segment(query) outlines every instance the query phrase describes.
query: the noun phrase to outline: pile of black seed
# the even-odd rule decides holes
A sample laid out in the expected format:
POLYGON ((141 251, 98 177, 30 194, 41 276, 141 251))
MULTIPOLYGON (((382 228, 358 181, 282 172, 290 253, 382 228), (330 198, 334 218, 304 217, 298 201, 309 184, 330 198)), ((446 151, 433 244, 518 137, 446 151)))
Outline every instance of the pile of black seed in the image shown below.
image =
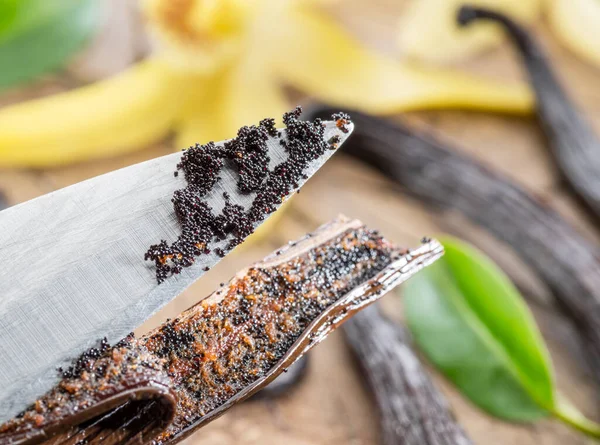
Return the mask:
POLYGON ((75 378, 80 377, 83 371, 88 371, 91 369, 93 361, 103 356, 110 348, 110 346, 106 338, 103 338, 98 347, 92 347, 81 354, 78 358, 74 360, 73 365, 64 370, 61 368, 57 369, 63 378, 75 378))
MULTIPOLYGON (((304 172, 310 162, 322 156, 327 149, 336 149, 341 139, 333 137, 328 141, 324 140, 324 125, 320 119, 310 122, 299 120, 302 109, 298 107, 282 117, 287 130, 287 140, 279 140, 289 154, 287 160, 269 170, 268 140, 272 137, 282 137, 283 133, 277 130, 273 119, 264 119, 256 126, 242 127, 236 137, 219 148, 213 142, 203 145, 197 144, 185 150, 177 169, 182 171, 188 184, 185 188, 176 191, 172 199, 176 215, 182 227, 182 234, 171 245, 164 240, 148 249, 144 258, 155 262, 157 282, 161 283, 171 275, 179 274, 183 268, 191 266, 199 255, 211 253, 210 244, 214 240, 230 239, 225 249, 215 248, 216 255, 223 256, 253 232, 255 225, 275 210, 306 176, 304 172), (242 193, 257 193, 249 209, 231 203, 228 195, 224 194, 225 206, 220 214, 215 215, 212 209, 203 199, 220 179, 219 174, 226 163, 230 165, 238 172, 238 190, 242 193)), ((340 113, 333 116, 340 131, 347 132, 350 119, 347 114, 340 113)))
MULTIPOLYGON (((66 369, 58 368, 58 371, 63 378, 68 379, 80 378, 84 371, 90 372, 92 370, 94 362, 99 359, 108 355, 112 349, 122 347, 133 340, 134 336, 131 332, 127 337, 113 346, 110 345, 106 337, 102 339, 97 347, 92 347, 82 353, 80 356, 73 360, 73 364, 66 369)), ((101 373, 103 370, 96 370, 101 373)))

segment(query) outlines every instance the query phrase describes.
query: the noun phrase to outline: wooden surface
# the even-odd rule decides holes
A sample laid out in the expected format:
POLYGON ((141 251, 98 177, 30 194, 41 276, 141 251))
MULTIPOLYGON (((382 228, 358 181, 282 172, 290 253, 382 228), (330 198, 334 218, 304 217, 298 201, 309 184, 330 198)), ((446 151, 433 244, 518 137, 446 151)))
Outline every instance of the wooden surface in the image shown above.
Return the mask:
MULTIPOLYGON (((243 246, 138 330, 143 332, 168 317, 173 316, 203 297, 238 269, 291 239, 298 237, 339 213, 358 218, 382 231, 388 238, 408 246, 417 244, 420 237, 448 231, 474 241, 497 259, 524 291, 549 346, 555 366, 558 386, 588 416, 598 420, 598 389, 593 383, 571 327, 555 308, 547 291, 509 251, 480 229, 470 226, 460 215, 432 213, 398 191, 395 186, 361 165, 339 154, 304 187, 269 238, 251 246, 243 246)), ((312 352, 311 373, 300 388, 280 400, 250 402, 237 407, 190 438, 187 443, 212 445, 247 444, 378 444, 377 415, 339 333, 335 333, 312 352)), ((432 132, 513 179, 543 198, 592 239, 600 239, 596 223, 585 215, 559 178, 536 123, 531 119, 482 114, 444 111, 412 113, 403 117, 414 125, 432 132)), ((35 85, 0 94, 0 105, 55 92, 118 71, 147 50, 146 41, 139 36, 135 7, 120 0, 110 0, 114 7, 112 16, 121 18, 110 23, 88 52, 80 57, 64 74, 40 81, 35 85), (116 41, 120 42, 118 55, 106 49, 116 41), (107 37, 116 32, 122 36, 120 40, 107 37), (110 66, 97 61, 111 59, 110 66)), ((446 382, 432 371, 436 382, 449 399, 458 419, 476 443, 485 444, 556 445, 592 443, 589 439, 549 419, 532 425, 507 424, 485 415, 463 398, 446 382)), ((0 170, 0 190, 11 205, 108 171, 170 152, 169 140, 121 158, 43 171, 0 170)), ((540 23, 536 29, 572 95, 600 133, 600 73, 558 46, 540 23)), ((402 2, 391 0, 367 2, 352 0, 338 14, 340 21, 366 42, 386 52, 392 51, 395 22, 403 7, 402 2)), ((520 70, 508 46, 458 66, 478 72, 507 79, 521 78, 520 70)), ((385 308, 398 319, 402 318, 399 295, 389 295, 384 302, 385 308)))

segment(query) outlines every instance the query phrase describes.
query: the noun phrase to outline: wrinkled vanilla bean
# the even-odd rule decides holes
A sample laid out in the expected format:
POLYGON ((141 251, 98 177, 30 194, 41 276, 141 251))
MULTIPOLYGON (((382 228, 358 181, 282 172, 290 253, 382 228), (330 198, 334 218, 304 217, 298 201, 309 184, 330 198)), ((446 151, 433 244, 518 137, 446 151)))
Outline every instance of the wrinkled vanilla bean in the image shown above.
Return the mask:
MULTIPOLYGON (((600 382, 600 312, 600 250, 597 244, 584 237, 558 214, 508 179, 436 140, 419 134, 401 124, 353 112, 353 120, 356 126, 354 135, 344 146, 344 152, 365 162, 399 184, 410 194, 424 202, 444 210, 457 210, 512 247, 515 251, 547 284, 560 305, 584 338, 594 375, 600 382)), ((314 115, 318 115, 327 110, 313 110, 314 115)))
POLYGON ((111 347, 104 340, 99 347, 87 351, 66 370, 60 383, 17 417, 0 426, 0 444, 35 444, 47 441, 64 444, 117 444, 129 442, 163 444, 176 443, 266 386, 345 320, 439 257, 444 252, 438 241, 423 239, 423 245, 411 251, 398 248, 359 222, 340 217, 309 235, 276 251, 261 262, 241 271, 219 290, 178 316, 138 339, 132 335, 111 347))
POLYGON ((344 324, 343 330, 346 339, 356 357, 365 378, 372 392, 379 411, 382 434, 382 444, 387 445, 468 445, 472 443, 450 413, 448 404, 444 397, 433 384, 411 348, 409 335, 404 329, 382 315, 376 306, 370 306, 344 324))
POLYGON ((474 22, 489 21, 499 24, 512 39, 522 58, 536 96, 536 109, 539 122, 546 136, 558 165, 564 176, 573 189, 594 213, 600 218, 600 141, 590 126, 561 86, 546 56, 531 34, 521 26, 503 14, 481 8, 463 6, 459 12, 458 23, 465 27, 474 22))

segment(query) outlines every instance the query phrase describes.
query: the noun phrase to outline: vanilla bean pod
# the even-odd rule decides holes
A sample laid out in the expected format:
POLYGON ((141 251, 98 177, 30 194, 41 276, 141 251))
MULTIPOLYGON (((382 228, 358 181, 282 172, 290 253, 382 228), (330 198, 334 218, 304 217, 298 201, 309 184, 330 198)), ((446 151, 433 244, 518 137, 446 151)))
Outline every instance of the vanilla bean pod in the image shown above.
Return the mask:
POLYGON ((473 444, 451 414, 446 400, 433 384, 411 348, 409 335, 403 328, 384 317, 376 306, 370 306, 344 324, 343 329, 346 339, 356 357, 374 397, 381 416, 382 441, 383 445, 466 445, 473 444))
MULTIPOLYGON (((400 185, 410 194, 424 202, 444 210, 457 210, 512 247, 515 251, 548 285, 557 301, 584 337, 589 359, 596 378, 600 381, 600 322, 600 250, 597 244, 584 237, 557 213, 510 180, 436 140, 417 133, 402 124, 354 112, 355 132, 342 151, 369 164, 400 185)), ((315 116, 327 110, 313 110, 315 116)))
POLYGON ((240 271, 217 291, 171 320, 138 339, 131 335, 112 347, 106 341, 82 354, 68 369, 62 371, 62 380, 23 412, 0 426, 0 444, 34 445, 45 442, 68 444, 109 444, 132 443, 175 444, 218 417, 235 404, 245 400, 273 381, 347 319, 441 256, 443 248, 436 240, 424 239, 422 245, 409 251, 394 245, 356 220, 340 217, 310 234, 277 250, 263 260, 240 271))
POLYGON ((540 125, 546 136, 557 163, 564 176, 573 189, 596 216, 600 217, 600 141, 590 126, 564 91, 543 51, 530 33, 507 16, 490 10, 468 6, 463 6, 459 12, 458 19, 459 24, 465 26, 477 21, 489 21, 499 24, 512 39, 521 56, 536 96, 536 111, 540 125))

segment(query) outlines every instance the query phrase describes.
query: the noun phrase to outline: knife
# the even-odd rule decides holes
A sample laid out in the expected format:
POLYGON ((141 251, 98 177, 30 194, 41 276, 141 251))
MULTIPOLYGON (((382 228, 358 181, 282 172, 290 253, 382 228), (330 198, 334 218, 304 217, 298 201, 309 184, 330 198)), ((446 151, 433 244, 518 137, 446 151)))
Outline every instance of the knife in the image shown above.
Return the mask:
MULTIPOLYGON (((7 209, 0 212, 0 280, 2 291, 0 304, 0 424, 14 416, 56 384, 60 378, 57 368, 68 366, 72 359, 105 337, 111 343, 120 340, 203 275, 205 268, 213 266, 221 259, 215 252, 200 256, 192 266, 158 284, 153 263, 144 260, 144 254, 151 245, 162 239, 172 242, 181 231, 171 201, 174 192, 186 186, 184 175, 173 175, 182 153, 165 156, 102 175, 7 209)), ((232 168, 224 167, 220 180, 204 199, 218 213, 224 206, 223 193, 228 192, 232 203, 248 208, 255 194, 239 194, 237 187, 238 175, 232 168)), ((325 123, 325 140, 335 138, 340 146, 352 132, 352 124, 341 130, 332 120, 325 123)), ((288 157, 278 137, 271 137, 268 142, 271 169, 288 157)), ((336 151, 327 150, 322 156, 310 163, 298 188, 336 151)), ((213 244, 214 248, 226 246, 225 240, 213 244)))

